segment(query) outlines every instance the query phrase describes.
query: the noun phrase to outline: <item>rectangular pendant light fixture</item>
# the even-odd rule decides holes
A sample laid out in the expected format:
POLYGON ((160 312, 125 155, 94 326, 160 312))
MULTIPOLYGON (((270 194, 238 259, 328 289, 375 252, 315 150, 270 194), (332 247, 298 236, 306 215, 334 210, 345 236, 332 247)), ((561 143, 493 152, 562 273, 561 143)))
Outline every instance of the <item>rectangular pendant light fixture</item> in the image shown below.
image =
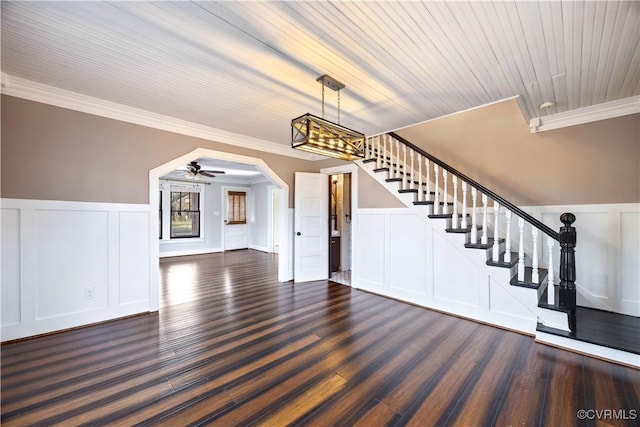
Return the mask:
MULTIPOLYGON (((292 136, 291 143, 293 148, 320 155, 327 156, 349 161, 364 157, 364 145, 365 135, 361 133, 320 117, 308 113, 292 120, 291 124, 292 130, 292 136)), ((322 108, 324 117, 324 86, 328 87, 333 90, 338 92, 338 119, 340 112, 340 89, 344 88, 344 85, 327 75, 323 75, 317 79, 323 86, 322 95, 322 108)))

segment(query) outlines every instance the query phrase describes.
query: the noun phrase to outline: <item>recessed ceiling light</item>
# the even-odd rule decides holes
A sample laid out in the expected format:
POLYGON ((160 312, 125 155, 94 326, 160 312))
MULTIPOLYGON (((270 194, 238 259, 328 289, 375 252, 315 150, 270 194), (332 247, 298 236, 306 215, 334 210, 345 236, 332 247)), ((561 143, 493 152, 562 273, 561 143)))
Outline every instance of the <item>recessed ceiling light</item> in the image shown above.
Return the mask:
POLYGON ((550 101, 546 101, 539 105, 539 109, 543 110, 546 109, 553 107, 555 105, 554 102, 550 101))

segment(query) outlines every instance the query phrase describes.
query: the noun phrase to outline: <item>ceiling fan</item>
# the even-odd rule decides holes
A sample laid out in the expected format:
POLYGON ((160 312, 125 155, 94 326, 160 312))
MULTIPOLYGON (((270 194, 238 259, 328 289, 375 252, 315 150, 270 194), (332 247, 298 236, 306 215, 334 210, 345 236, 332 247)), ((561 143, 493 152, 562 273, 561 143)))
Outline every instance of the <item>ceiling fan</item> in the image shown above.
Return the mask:
POLYGON ((186 178, 197 179, 203 176, 213 178, 218 174, 225 174, 225 171, 215 170, 203 170, 199 164, 195 161, 191 161, 187 166, 187 171, 185 174, 186 178))

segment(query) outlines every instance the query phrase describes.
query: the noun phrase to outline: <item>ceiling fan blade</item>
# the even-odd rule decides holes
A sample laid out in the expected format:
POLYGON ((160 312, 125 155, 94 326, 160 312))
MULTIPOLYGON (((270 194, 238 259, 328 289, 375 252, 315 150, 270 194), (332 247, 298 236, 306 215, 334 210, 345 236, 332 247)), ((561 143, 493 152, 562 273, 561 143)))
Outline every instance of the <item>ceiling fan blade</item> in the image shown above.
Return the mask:
POLYGON ((202 170, 199 172, 205 172, 213 174, 225 174, 225 171, 213 170, 202 170))
POLYGON ((212 171, 200 171, 199 174, 200 175, 208 177, 214 178, 216 175, 209 173, 212 171))

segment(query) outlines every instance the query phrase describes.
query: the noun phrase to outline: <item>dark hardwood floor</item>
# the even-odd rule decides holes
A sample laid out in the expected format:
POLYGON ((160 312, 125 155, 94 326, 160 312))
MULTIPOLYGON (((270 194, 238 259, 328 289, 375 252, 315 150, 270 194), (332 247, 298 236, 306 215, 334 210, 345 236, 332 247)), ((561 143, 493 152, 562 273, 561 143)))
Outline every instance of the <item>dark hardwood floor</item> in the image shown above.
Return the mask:
POLYGON ((325 281, 301 284, 277 283, 276 256, 253 251, 236 252, 169 259, 161 262, 162 298, 159 312, 1 346, 1 420, 3 425, 253 425, 384 426, 388 425, 445 426, 501 426, 640 425, 640 371, 535 343, 533 338, 383 298, 325 281), (580 409, 586 410, 590 419, 580 420, 577 416, 580 409))

